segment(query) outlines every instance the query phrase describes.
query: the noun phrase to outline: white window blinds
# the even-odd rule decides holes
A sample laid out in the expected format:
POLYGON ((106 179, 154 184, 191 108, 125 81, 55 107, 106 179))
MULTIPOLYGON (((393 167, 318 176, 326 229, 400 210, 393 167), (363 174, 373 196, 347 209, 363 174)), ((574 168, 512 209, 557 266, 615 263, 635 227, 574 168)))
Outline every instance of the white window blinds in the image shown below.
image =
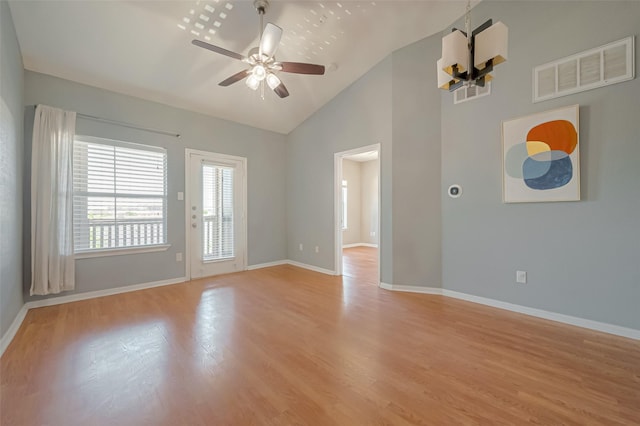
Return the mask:
POLYGON ((235 256, 234 239, 234 215, 233 192, 234 169, 230 167, 204 163, 202 167, 202 180, 203 184, 202 203, 203 209, 202 216, 203 224, 202 228, 203 258, 206 262, 231 258, 235 256))
POLYGON ((74 144, 74 195, 73 204, 75 252, 164 244, 166 240, 166 206, 167 202, 166 179, 166 150, 156 147, 88 137, 76 137, 74 144))

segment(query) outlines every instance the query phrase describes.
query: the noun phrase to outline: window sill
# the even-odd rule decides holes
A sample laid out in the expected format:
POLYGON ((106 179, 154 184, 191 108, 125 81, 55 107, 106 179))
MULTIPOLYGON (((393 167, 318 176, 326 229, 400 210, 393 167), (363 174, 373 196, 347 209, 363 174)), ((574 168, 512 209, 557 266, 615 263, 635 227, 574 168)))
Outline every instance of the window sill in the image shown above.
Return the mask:
POLYGON ((121 248, 76 252, 73 258, 78 259, 115 256, 136 254, 145 253, 165 251, 171 247, 171 244, 159 244, 161 245, 143 246, 139 246, 127 248, 121 248))

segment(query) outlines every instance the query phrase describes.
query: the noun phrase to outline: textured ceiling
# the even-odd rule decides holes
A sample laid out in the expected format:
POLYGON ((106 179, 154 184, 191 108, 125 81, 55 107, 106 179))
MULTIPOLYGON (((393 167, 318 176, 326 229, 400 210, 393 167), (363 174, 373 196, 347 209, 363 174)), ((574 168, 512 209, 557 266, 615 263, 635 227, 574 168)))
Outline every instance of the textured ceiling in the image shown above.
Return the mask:
POLYGON ((258 43, 259 18, 251 1, 204 0, 198 1, 83 1, 9 1, 26 69, 47 74, 122 93, 285 134, 289 132, 394 50, 444 29, 464 13, 466 1, 344 1, 340 2, 272 1, 264 22, 273 22, 285 30, 276 56, 279 61, 308 62, 326 65, 327 71, 324 77, 281 73, 281 78, 291 95, 283 100, 267 89, 262 100, 260 91, 250 91, 243 82, 221 88, 217 83, 247 67, 242 62, 193 46, 191 40, 196 38, 244 55, 258 43))

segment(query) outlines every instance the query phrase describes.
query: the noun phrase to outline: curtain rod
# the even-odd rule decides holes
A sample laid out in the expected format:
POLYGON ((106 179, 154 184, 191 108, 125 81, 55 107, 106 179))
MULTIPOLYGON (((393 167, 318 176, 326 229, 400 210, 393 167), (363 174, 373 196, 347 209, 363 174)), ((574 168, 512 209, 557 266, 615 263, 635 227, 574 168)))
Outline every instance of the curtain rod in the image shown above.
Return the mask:
POLYGON ((162 130, 157 129, 138 126, 137 125, 121 121, 113 120, 104 118, 81 113, 76 113, 77 116, 82 118, 105 123, 134 129, 144 131, 165 135, 179 138, 182 136, 178 133, 170 132, 162 130))

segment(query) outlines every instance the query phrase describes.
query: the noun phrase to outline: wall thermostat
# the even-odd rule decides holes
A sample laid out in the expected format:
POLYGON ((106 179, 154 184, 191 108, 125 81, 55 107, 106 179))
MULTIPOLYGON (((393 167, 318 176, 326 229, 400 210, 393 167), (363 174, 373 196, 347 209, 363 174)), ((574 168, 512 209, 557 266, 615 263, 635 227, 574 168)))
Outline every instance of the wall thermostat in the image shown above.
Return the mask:
POLYGON ((448 189, 448 195, 452 198, 458 198, 461 196, 462 192, 462 188, 460 185, 454 184, 455 185, 451 185, 448 189))

